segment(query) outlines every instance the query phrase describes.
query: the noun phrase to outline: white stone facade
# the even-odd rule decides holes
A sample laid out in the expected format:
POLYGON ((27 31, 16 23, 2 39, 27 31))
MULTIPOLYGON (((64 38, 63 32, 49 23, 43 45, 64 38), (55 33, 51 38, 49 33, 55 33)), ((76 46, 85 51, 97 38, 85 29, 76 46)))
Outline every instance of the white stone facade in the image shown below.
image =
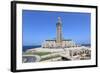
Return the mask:
MULTIPOLYGON (((57 40, 47 40, 43 42, 42 45, 43 48, 58 48, 56 41, 57 40)), ((76 47, 78 46, 71 40, 63 40, 61 43, 61 47, 63 48, 76 47)))

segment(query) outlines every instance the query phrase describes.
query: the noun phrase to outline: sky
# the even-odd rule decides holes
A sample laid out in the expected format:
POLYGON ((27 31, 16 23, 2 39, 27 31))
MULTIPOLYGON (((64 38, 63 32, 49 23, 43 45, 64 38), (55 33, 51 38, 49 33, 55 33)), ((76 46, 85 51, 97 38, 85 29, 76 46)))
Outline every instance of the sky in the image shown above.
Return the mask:
POLYGON ((90 41, 91 30, 90 32, 91 28, 91 23, 89 22, 91 22, 90 18, 91 20, 91 15, 90 13, 86 13, 72 12, 57 12, 45 11, 41 11, 27 10, 23 10, 22 13, 22 29, 23 37, 22 35, 23 46, 30 46, 37 45, 41 45, 41 44, 44 40, 48 40, 49 38, 49 40, 57 38, 56 37, 56 24, 58 19, 56 18, 61 17, 62 25, 62 35, 64 39, 71 39, 77 43, 78 44, 90 44, 91 40, 90 41))

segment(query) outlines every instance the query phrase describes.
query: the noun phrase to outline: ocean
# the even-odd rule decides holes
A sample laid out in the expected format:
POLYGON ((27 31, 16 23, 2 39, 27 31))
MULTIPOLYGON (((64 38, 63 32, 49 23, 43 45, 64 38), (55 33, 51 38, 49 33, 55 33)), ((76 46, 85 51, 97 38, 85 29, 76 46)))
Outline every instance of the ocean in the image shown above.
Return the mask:
POLYGON ((81 44, 81 46, 90 47, 91 47, 91 44, 81 44))
POLYGON ((38 45, 34 46, 23 46, 23 48, 22 48, 24 52, 29 49, 41 47, 41 45, 38 45))

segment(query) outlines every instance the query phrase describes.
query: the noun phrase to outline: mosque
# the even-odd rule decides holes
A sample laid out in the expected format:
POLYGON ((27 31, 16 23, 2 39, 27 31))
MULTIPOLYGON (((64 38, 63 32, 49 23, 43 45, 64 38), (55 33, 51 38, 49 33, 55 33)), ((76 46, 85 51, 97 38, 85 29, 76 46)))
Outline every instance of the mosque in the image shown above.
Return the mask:
POLYGON ((64 48, 77 47, 79 45, 75 44, 75 42, 74 42, 70 39, 63 39, 62 36, 62 22, 60 17, 58 17, 58 20, 56 24, 56 39, 54 40, 45 40, 42 44, 42 48, 64 48))

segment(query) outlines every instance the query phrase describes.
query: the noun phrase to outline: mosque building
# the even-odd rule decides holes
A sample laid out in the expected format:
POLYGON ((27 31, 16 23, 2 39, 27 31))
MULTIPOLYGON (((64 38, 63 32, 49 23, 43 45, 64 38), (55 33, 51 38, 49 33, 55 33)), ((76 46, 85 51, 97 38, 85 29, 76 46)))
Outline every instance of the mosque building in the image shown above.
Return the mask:
POLYGON ((45 40, 42 44, 42 48, 64 48, 77 47, 79 45, 75 44, 75 42, 74 42, 70 39, 63 39, 62 36, 62 22, 60 17, 58 17, 58 20, 56 24, 56 39, 54 40, 45 40))

